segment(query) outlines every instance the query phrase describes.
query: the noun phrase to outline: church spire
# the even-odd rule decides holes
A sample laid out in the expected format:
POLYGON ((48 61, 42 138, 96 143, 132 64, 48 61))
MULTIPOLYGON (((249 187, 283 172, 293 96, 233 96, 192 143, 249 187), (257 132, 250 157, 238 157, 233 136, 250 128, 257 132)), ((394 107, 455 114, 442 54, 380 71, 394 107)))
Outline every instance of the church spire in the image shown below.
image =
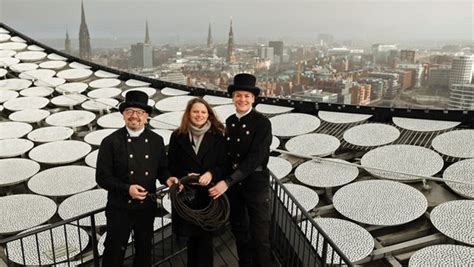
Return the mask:
POLYGON ((66 52, 64 53, 71 54, 71 43, 70 38, 68 32, 68 30, 66 30, 65 48, 64 50, 66 52))
POLYGON ((148 21, 146 21, 146 30, 145 39, 144 43, 146 44, 150 44, 151 43, 150 41, 149 30, 148 25, 148 21))
POLYGON ((79 33, 79 54, 80 58, 87 60, 91 60, 91 52, 90 37, 88 29, 85 18, 85 15, 83 1, 81 1, 81 21, 79 33))
POLYGON ((207 47, 209 48, 213 48, 213 40, 211 28, 211 24, 209 23, 208 33, 207 42, 207 47))
POLYGON ((230 26, 228 42, 227 53, 226 61, 229 63, 234 63, 236 60, 235 54, 234 39, 232 24, 232 18, 231 16, 230 22, 230 26))

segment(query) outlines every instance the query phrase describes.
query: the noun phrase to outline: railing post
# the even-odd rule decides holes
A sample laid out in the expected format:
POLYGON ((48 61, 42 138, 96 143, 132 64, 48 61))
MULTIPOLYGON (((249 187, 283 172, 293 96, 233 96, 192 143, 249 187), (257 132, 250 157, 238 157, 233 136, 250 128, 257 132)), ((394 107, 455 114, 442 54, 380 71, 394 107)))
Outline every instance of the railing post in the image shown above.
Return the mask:
MULTIPOLYGON (((98 250, 97 249, 96 229, 95 218, 94 214, 89 215, 91 216, 91 238, 92 238, 91 242, 93 253, 93 262, 95 267, 99 267, 100 266, 98 250)), ((79 222, 78 223, 79 225, 79 222)))
POLYGON ((326 238, 323 239, 322 254, 322 266, 327 266, 327 257, 328 243, 326 239, 326 238))

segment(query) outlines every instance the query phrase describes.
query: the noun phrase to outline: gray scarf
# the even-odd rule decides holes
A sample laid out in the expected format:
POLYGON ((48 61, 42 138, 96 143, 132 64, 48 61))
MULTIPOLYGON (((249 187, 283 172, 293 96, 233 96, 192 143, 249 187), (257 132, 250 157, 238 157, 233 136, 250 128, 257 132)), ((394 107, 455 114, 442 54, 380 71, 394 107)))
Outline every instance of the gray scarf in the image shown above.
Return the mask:
POLYGON ((191 124, 189 125, 190 137, 191 144, 193 145, 193 148, 196 154, 198 153, 201 142, 205 133, 210 129, 211 125, 210 121, 208 121, 200 128, 198 128, 191 124))

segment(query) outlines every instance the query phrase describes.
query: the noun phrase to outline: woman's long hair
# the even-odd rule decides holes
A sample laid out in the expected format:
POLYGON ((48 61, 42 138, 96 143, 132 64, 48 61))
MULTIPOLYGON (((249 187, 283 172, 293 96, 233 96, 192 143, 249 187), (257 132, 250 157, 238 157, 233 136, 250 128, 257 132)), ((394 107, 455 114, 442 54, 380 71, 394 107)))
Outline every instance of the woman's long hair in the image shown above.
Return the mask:
POLYGON ((180 124, 179 128, 176 129, 177 132, 183 134, 187 134, 189 130, 190 120, 190 115, 192 106, 196 103, 202 103, 206 108, 208 112, 208 121, 210 121, 211 125, 209 132, 216 134, 223 134, 224 132, 224 127, 223 123, 220 122, 216 116, 213 109, 212 108, 206 101, 202 99, 197 97, 190 100, 187 105, 180 124))

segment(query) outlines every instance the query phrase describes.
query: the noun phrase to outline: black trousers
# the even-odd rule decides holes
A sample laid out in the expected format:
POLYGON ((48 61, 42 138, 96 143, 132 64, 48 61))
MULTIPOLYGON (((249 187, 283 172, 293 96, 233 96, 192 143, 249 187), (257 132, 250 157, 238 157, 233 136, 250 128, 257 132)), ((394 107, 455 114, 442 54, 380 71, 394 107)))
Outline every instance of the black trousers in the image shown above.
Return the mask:
POLYGON ((106 225, 107 235, 104 245, 105 249, 103 255, 102 267, 118 267, 123 266, 124 257, 130 235, 132 230, 135 243, 135 254, 133 266, 138 267, 146 267, 151 266, 151 253, 153 233, 153 225, 155 217, 155 211, 154 207, 147 208, 140 210, 132 210, 115 207, 107 204, 106 211, 107 227, 106 225))
POLYGON ((269 266, 271 261, 270 242, 270 228, 271 216, 270 197, 269 186, 260 191, 254 192, 244 192, 243 188, 239 185, 235 185, 229 189, 227 194, 230 202, 230 220, 233 233, 236 239, 236 243, 240 267, 259 266, 269 266))
POLYGON ((213 241, 211 232, 203 231, 203 234, 189 236, 187 242, 187 267, 213 267, 213 241))

